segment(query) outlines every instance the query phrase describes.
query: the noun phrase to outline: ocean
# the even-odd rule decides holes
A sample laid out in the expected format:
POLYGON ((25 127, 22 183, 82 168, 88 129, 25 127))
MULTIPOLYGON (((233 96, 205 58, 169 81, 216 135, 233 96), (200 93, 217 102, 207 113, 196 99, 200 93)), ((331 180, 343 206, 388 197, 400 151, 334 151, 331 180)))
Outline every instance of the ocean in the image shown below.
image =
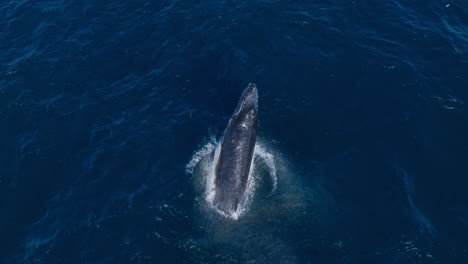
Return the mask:
POLYGON ((168 0, 1 0, 0 5, 0 263, 430 263, 468 263, 468 33, 468 0, 311 1, 299 0, 218 1, 168 0), (211 156, 247 83, 257 83, 259 97, 258 138, 245 202, 237 220, 221 215, 209 203, 211 156))

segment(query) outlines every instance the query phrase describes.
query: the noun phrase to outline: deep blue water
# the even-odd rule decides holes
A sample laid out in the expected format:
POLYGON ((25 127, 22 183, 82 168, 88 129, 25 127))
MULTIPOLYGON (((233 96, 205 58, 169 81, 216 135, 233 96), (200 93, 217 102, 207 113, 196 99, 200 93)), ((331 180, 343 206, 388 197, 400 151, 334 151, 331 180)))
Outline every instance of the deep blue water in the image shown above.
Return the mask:
POLYGON ((0 263, 467 263, 468 259, 468 87, 468 4, 467 0, 309 1, 229 1, 155 0, 151 1, 61 0, 1 0, 0 5, 0 263), (259 136, 276 163, 278 188, 268 195, 266 181, 257 188, 251 206, 238 221, 224 219, 205 206, 201 182, 204 176, 185 172, 198 150, 221 135, 242 91, 249 82, 257 83, 259 91, 259 136))

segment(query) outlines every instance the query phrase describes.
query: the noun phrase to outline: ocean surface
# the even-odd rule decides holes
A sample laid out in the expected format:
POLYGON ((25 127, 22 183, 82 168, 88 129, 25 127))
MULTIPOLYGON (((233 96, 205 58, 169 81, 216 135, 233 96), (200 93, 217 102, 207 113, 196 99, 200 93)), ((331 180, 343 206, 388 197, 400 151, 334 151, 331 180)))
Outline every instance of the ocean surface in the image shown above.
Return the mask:
POLYGON ((468 1, 464 0, 245 1, 213 0, 0 0, 0 263, 371 263, 468 263, 468 1), (211 152, 215 149, 245 86, 256 82, 259 93, 259 136, 245 204, 237 220, 219 214, 209 203, 211 152))

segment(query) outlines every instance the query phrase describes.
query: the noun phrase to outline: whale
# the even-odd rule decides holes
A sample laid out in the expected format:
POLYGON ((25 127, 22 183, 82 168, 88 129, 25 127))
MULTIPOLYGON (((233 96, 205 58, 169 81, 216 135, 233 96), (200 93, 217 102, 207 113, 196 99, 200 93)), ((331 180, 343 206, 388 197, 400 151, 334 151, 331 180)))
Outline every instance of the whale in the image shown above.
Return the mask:
POLYGON ((216 208, 227 215, 234 215, 237 213, 245 199, 246 188, 252 164, 257 135, 258 123, 258 92, 255 83, 250 83, 244 90, 224 132, 218 144, 214 158, 214 183, 215 191, 213 203, 216 208))

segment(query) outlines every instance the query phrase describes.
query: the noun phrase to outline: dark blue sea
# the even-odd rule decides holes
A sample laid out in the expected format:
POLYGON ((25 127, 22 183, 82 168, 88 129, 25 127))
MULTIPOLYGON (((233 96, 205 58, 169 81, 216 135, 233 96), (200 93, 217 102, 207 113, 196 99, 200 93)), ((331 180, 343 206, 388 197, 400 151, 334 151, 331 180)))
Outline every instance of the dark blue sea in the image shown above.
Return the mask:
POLYGON ((468 0, 351 0, 347 1, 263 0, 254 1, 210 0, 0 0, 0 263, 397 263, 468 263, 468 0), (258 138, 244 207, 237 220, 221 215, 209 204, 210 158, 247 83, 257 83, 259 97, 258 138))

